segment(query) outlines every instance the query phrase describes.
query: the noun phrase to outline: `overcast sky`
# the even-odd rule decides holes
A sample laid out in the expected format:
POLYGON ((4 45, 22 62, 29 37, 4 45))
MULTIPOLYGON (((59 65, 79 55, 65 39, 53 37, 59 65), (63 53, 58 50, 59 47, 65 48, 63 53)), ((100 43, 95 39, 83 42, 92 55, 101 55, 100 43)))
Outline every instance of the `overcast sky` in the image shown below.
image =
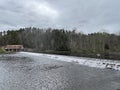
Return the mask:
POLYGON ((22 27, 28 27, 33 26, 31 27, 49 28, 47 27, 56 28, 62 28, 69 29, 78 28, 76 29, 85 33, 88 33, 102 31, 107 31, 111 33, 116 33, 120 31, 120 0, 0 0, 0 30, 17 29, 18 29, 22 27))

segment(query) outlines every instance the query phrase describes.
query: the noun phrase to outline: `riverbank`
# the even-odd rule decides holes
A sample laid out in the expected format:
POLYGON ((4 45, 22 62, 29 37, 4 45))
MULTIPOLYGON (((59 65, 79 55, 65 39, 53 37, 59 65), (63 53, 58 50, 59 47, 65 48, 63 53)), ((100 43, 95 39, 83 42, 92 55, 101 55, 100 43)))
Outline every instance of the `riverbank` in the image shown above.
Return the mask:
POLYGON ((0 50, 0 54, 5 54, 7 52, 5 51, 4 51, 1 47, 0 50))
POLYGON ((14 54, 16 52, 11 52, 13 51, 9 52, 5 51, 4 49, 0 48, 0 54, 14 54))
POLYGON ((78 52, 64 51, 38 51, 40 52, 36 51, 34 52, 40 53, 51 54, 62 55, 73 56, 82 57, 95 58, 102 59, 106 59, 111 60, 109 59, 116 60, 120 60, 120 52, 112 53, 114 52, 107 53, 101 52, 103 53, 92 53, 82 52, 78 52))

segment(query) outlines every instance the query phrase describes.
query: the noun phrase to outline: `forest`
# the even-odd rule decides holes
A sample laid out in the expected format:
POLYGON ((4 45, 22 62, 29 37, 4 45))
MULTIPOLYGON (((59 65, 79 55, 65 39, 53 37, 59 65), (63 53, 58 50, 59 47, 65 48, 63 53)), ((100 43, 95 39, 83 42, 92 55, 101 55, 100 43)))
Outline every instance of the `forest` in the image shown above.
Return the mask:
POLYGON ((76 30, 68 31, 70 30, 58 29, 53 29, 51 28, 43 29, 32 27, 28 27, 30 28, 21 28, 18 30, 11 30, 0 32, 0 46, 10 45, 15 44, 15 45, 19 44, 24 46, 26 51, 31 48, 33 52, 38 52, 55 54, 72 55, 86 57, 92 57, 96 58, 97 57, 101 58, 114 59, 120 59, 120 35, 105 33, 107 32, 101 32, 86 34, 81 33, 83 32, 76 32, 76 30), (97 56, 97 54, 100 54, 100 56, 97 56))

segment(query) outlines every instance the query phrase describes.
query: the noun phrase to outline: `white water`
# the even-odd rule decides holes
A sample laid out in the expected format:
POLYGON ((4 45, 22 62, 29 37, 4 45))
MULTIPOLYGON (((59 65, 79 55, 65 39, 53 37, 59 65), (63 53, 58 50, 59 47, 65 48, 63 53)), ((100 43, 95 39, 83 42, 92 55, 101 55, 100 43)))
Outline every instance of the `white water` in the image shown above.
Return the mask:
POLYGON ((91 67, 102 68, 100 69, 109 68, 117 70, 120 70, 120 61, 118 60, 111 60, 101 59, 87 58, 81 57, 67 56, 60 55, 48 54, 37 53, 25 52, 19 52, 21 53, 25 55, 25 54, 35 56, 41 56, 51 59, 63 61, 69 62, 73 62, 77 64, 83 65, 91 67), (107 67, 105 66, 108 65, 107 67))

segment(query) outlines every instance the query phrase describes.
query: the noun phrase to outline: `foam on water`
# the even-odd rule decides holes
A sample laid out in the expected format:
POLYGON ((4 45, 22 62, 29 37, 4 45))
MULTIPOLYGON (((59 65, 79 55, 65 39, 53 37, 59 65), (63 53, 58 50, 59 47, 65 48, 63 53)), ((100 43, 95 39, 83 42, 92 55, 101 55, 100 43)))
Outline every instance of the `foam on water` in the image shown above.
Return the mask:
POLYGON ((118 70, 120 70, 120 61, 118 60, 116 60, 112 61, 114 60, 110 60, 102 59, 103 60, 99 59, 89 58, 80 57, 66 56, 60 55, 46 54, 38 53, 24 52, 20 52, 20 53, 29 55, 38 56, 38 57, 41 56, 52 59, 57 60, 69 62, 74 62, 74 63, 83 65, 91 67, 102 68, 100 69, 108 68, 118 70))

